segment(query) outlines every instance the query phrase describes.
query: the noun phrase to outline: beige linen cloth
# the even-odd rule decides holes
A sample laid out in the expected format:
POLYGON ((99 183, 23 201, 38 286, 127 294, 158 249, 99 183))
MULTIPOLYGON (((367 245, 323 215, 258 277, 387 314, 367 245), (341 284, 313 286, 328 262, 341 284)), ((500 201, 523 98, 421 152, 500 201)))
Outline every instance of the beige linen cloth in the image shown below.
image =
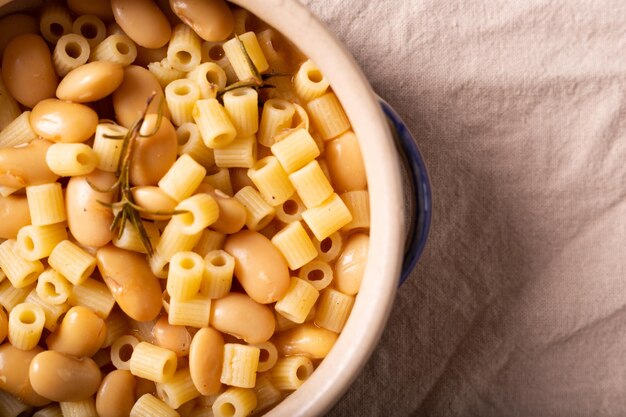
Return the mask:
POLYGON ((434 195, 434 220, 429 243, 422 260, 408 282, 401 288, 381 343, 353 387, 331 412, 330 416, 626 416, 626 1, 622 0, 391 0, 303 0, 352 51, 377 92, 397 109, 415 134, 429 167, 434 195))

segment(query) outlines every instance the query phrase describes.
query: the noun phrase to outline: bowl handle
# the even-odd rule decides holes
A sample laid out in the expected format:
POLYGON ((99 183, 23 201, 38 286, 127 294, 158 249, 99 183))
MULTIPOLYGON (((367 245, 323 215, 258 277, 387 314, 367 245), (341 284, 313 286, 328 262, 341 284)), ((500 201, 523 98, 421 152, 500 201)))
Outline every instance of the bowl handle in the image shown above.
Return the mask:
POLYGON ((379 96, 379 102, 388 121, 401 158, 404 195, 404 203, 406 235, 404 256, 399 285, 404 283, 414 268, 424 249, 428 237, 432 214, 432 202, 431 189, 427 171, 420 151, 414 138, 404 122, 391 106, 379 96))

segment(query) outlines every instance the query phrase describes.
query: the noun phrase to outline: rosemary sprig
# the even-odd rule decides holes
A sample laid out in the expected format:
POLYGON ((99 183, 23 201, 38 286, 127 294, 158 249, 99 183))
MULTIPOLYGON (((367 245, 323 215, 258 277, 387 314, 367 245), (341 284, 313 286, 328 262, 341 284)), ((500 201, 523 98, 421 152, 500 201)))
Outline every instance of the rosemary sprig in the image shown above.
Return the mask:
MULTIPOLYGON (((132 195, 130 181, 130 170, 134 143, 138 137, 146 137, 153 136, 159 129, 162 118, 162 108, 160 103, 157 120, 153 131, 143 134, 141 132, 141 128, 145 120, 150 105, 154 99, 156 94, 152 94, 148 99, 140 117, 133 124, 126 134, 122 136, 108 135, 107 138, 122 141, 122 149, 117 169, 115 174, 117 178, 116 182, 107 190, 100 190, 91 183, 90 186, 100 192, 105 192, 116 191, 116 202, 111 204, 100 203, 109 207, 113 210, 115 214, 110 230, 118 230, 118 238, 121 238, 127 221, 132 225, 139 235, 141 241, 149 256, 154 255, 154 249, 142 222, 140 212, 149 212, 136 204, 132 195)), ((177 213, 162 213, 165 214, 179 214, 177 213)))

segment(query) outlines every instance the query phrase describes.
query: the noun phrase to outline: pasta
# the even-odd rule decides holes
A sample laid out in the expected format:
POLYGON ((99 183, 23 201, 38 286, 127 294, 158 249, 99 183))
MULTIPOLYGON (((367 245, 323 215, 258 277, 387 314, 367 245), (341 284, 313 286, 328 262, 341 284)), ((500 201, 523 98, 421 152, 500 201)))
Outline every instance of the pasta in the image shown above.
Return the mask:
POLYGON ((159 187, 168 195, 178 202, 182 201, 193 194, 193 193, 200 184, 206 173, 206 169, 186 154, 182 154, 158 183, 159 187))
POLYGON ((258 130, 258 93, 253 88, 245 87, 226 92, 223 96, 224 107, 230 118, 237 132, 237 137, 243 138, 253 136, 258 130))
POLYGON ((282 167, 277 159, 273 155, 262 159, 257 162, 254 167, 248 170, 248 175, 268 203, 274 207, 281 204, 291 197, 295 190, 288 178, 287 174, 282 167))
POLYGON ((133 375, 159 383, 167 381, 173 377, 176 370, 177 362, 176 355, 171 351, 146 342, 140 342, 135 346, 130 359, 130 370, 133 375))
POLYGON ((313 371, 313 365, 310 359, 303 356, 293 356, 280 359, 270 371, 271 376, 271 380, 275 387, 280 390, 294 390, 298 388, 306 381, 313 371))
POLYGON ((162 401, 150 394, 145 394, 140 397, 134 405, 130 413, 130 417, 180 417, 178 413, 162 401))
POLYGON ((10 311, 9 316, 8 337, 11 344, 17 348, 23 350, 29 350, 35 347, 38 343, 44 327, 45 320, 45 316, 41 307, 35 304, 29 303, 21 303, 10 311))
POLYGON ((55 246, 68 237, 65 225, 62 222, 45 226, 36 226, 30 225, 22 227, 19 231, 17 237, 17 246, 20 253, 24 258, 30 261, 35 261, 50 256, 55 246))
POLYGON ((193 158, 194 160, 207 169, 215 165, 215 162, 213 150, 206 146, 203 141, 198 128, 194 123, 184 123, 176 130, 179 145, 178 148, 178 155, 187 154, 193 158))
POLYGON ((43 264, 38 260, 30 261, 21 256, 16 240, 9 239, 0 244, 0 267, 13 286, 17 288, 23 288, 28 286, 35 282, 41 272, 43 272, 43 264))
POLYGON ((90 397, 81 401, 69 402, 61 402, 59 403, 61 411, 64 417, 99 417, 96 409, 94 397, 90 397))
POLYGON ((163 89, 168 85, 174 81, 185 77, 185 73, 172 67, 170 63, 166 57, 162 60, 157 62, 153 62, 148 65, 148 70, 156 77, 160 84, 163 89))
POLYGON ((75 285, 80 285, 88 278, 95 269, 96 265, 96 260, 93 256, 86 252, 78 246, 68 240, 64 240, 55 246, 48 259, 48 264, 53 268, 60 273, 69 281, 75 285))
POLYGON ((276 303, 275 308, 277 312, 295 323, 303 323, 317 300, 319 293, 313 286, 306 281, 292 276, 289 288, 285 296, 276 303))
POLYGON ((192 112, 195 104, 200 97, 200 87, 193 81, 185 78, 172 81, 165 89, 165 94, 168 106, 172 117, 172 121, 176 126, 180 126, 185 123, 189 123, 193 122, 192 112))
POLYGON ((167 405, 174 409, 178 409, 182 405, 200 396, 200 392, 195 387, 190 374, 189 368, 185 368, 177 371, 167 382, 161 383, 157 383, 156 390, 159 397, 162 398, 167 405))
POLYGON ((179 24, 173 28, 172 35, 167 52, 167 58, 173 68, 183 72, 188 72, 199 65, 201 60, 201 41, 198 35, 188 26, 184 24, 179 24))
POLYGON ((257 399, 254 390, 250 389, 231 387, 218 396, 212 406, 214 417, 243 417, 249 415, 255 408, 257 404, 257 399))
POLYGON ((134 62, 138 54, 137 46, 135 44, 129 37, 124 34, 111 34, 96 46, 94 46, 90 56, 90 61, 107 61, 119 64, 125 67, 134 62))
POLYGON ((247 32, 235 38, 228 41, 223 44, 223 49, 239 80, 248 80, 256 76, 247 61, 251 60, 255 72, 262 73, 268 69, 269 65, 262 51, 254 32, 247 32))
MULTIPOLYGON (((101 12, 70 3, 71 15, 62 1, 52 0, 40 5, 40 32, 50 44, 40 43, 52 59, 36 84, 21 87, 12 77, 0 81, 0 151, 18 167, 0 186, 0 194, 21 211, 0 245, 0 339, 8 335, 7 344, 19 349, 48 348, 46 355, 83 365, 85 384, 72 381, 54 387, 61 392, 83 391, 84 395, 69 396, 46 407, 27 407, 0 390, 0 414, 96 417, 101 407, 104 376, 117 369, 107 380, 130 379, 119 393, 129 397, 107 405, 112 412, 136 417, 243 416, 263 413, 302 385, 331 348, 349 317, 366 263, 369 226, 369 193, 356 137, 334 91, 319 68, 278 33, 249 12, 225 2, 224 14, 233 15, 235 30, 210 42, 202 29, 182 21, 157 22, 145 32, 101 12), (41 112, 45 104, 59 113, 61 127, 73 135, 48 135, 41 112), (24 98, 46 90, 46 97, 63 97, 58 107, 24 98), (151 46, 142 38, 158 28, 160 40, 151 46), (286 345, 299 334, 316 340, 297 341, 295 351, 286 345), (357 271, 350 270, 350 256, 358 250, 357 271), (71 353, 64 348, 71 338, 81 347, 71 353), (80 82, 58 82, 71 72, 80 82), (78 106, 70 116, 62 105, 78 106), (95 60, 117 64, 92 65, 95 60)), ((158 6, 168 12, 167 1, 158 6)))
POLYGON ((178 252, 171 258, 167 281, 167 290, 171 298, 182 301, 190 300, 195 294, 199 292, 203 276, 204 263, 201 256, 193 252, 178 252))
POLYGON ((213 299, 221 298, 230 292, 235 264, 234 258, 223 250, 214 250, 207 253, 204 258, 204 268, 202 281, 200 289, 200 293, 206 297, 213 299))
POLYGON ((72 32, 72 20, 69 12, 60 2, 50 1, 51 2, 46 2, 41 12, 40 23, 40 31, 42 35, 49 43, 54 44, 58 41, 61 36, 72 32))
POLYGON ((330 140, 346 132, 350 127, 349 121, 342 107, 334 93, 327 93, 322 96, 315 99, 308 103, 307 108, 312 119, 321 135, 324 140, 330 140))
POLYGON ((274 144, 274 137, 283 131, 290 128, 295 112, 295 106, 288 101, 280 99, 270 99, 265 102, 263 108, 258 134, 258 140, 261 145, 269 147, 274 144))
POLYGON ((51 183, 49 184, 26 186, 26 192, 32 225, 37 226, 44 226, 62 222, 67 220, 61 183, 51 183))
POLYGON ((227 75, 223 68, 217 64, 212 62, 204 62, 186 74, 187 78, 196 82, 200 88, 200 99, 216 98, 218 90, 221 90, 225 88, 227 83, 227 75))
POLYGON ((288 265, 291 270, 296 270, 314 259, 317 255, 316 249, 301 223, 298 221, 289 224, 273 236, 271 240, 274 245, 278 248, 286 260, 288 265))
POLYGON ((76 34, 83 36, 86 40, 91 48, 94 48, 104 40, 106 36, 106 27, 102 20, 98 17, 93 15, 82 15, 74 20, 72 27, 72 31, 76 34))
POLYGON ((314 99, 323 95, 329 87, 329 83, 317 67, 311 60, 306 60, 301 66, 294 78, 294 89, 297 95, 305 102, 309 102, 314 99))
POLYGON ((72 286, 60 273, 50 268, 42 272, 38 278, 36 289, 37 294, 41 300, 48 304, 59 305, 66 303, 72 291, 72 286))
POLYGON ((0 131, 0 147, 12 147, 28 143, 37 138, 37 134, 33 130, 30 123, 30 111, 25 111, 18 115, 0 131))
POLYGON ((246 210, 246 225, 249 230, 257 231, 264 228, 272 221, 275 215, 275 209, 267 203, 257 190, 250 186, 246 186, 237 192, 234 197, 242 203, 246 210))
POLYGON ((236 130, 226 111, 220 103, 214 97, 197 101, 193 109, 192 115, 199 129, 204 142, 206 146, 213 149, 225 147, 233 141, 237 135, 236 130))
POLYGON ((320 205, 333 194, 333 189, 323 172, 318 162, 314 160, 298 170, 289 175, 289 177, 304 205, 308 208, 312 208, 320 205))
POLYGON ((89 278, 88 278, 79 285, 73 285, 69 300, 69 304, 76 306, 83 306, 89 308, 101 317, 106 319, 115 305, 115 300, 105 284, 99 281, 89 278))
POLYGON ((57 143, 50 146, 46 155, 46 162, 51 171, 60 176, 75 176, 86 175, 92 172, 98 164, 98 157, 95 151, 88 145, 80 143, 57 143))
POLYGON ((222 371, 220 381, 224 384, 244 388, 254 388, 256 381, 256 374, 259 362, 260 350, 258 347, 246 345, 228 343, 224 345, 224 355, 222 371))
POLYGON ((31 407, 19 400, 19 399, 8 393, 0 390, 0 414, 4 417, 17 417, 22 416, 27 412, 31 410, 31 407))
POLYGON ((318 240, 322 240, 339 230, 350 222, 353 219, 351 213, 337 194, 334 194, 320 205, 314 208, 310 208, 302 213, 302 217, 313 233, 318 240))
POLYGON ((347 320, 354 303, 354 297, 342 293, 331 288, 327 288, 322 291, 315 318, 315 323, 319 326, 340 334, 347 320))

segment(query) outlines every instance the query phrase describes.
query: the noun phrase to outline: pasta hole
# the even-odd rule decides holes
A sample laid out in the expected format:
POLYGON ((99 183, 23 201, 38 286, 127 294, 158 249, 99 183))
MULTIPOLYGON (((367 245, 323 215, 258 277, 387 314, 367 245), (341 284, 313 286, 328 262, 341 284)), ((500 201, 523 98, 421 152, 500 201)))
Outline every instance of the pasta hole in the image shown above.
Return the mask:
POLYGON ((94 24, 89 22, 81 26, 81 27, 80 31, 83 36, 88 39, 93 39, 97 36, 98 32, 98 30, 94 24))
POLYGON ((125 43, 121 42, 117 42, 115 46, 117 51, 121 54, 124 55, 125 55, 129 54, 130 50, 129 46, 125 43))
POLYGON ((220 413, 224 416, 227 417, 231 417, 235 416, 236 412, 236 408, 235 407, 232 403, 226 402, 222 404, 221 404, 219 408, 220 413))
POLYGON ((320 71, 316 69, 312 69, 307 72, 307 76, 310 81, 314 83, 318 83, 322 81, 323 77, 320 71))
POLYGON ((80 45, 78 43, 74 42, 70 42, 66 44, 65 49, 66 54, 70 57, 75 59, 79 57, 82 53, 82 49, 80 45))
POLYGON ((226 261, 224 257, 220 255, 211 259, 211 263, 212 265, 217 267, 221 267, 226 265, 226 261))
POLYGON ((188 213, 180 215, 179 217, 181 222, 186 226, 191 226, 195 222, 195 218, 193 214, 189 212, 188 213))
POLYGON ((191 258, 185 258, 180 262, 180 266, 185 269, 189 270, 193 268, 196 264, 194 260, 191 258))
POLYGON ((50 296, 53 297, 55 297, 59 295, 57 291, 56 292, 56 287, 53 283, 49 282, 45 282, 44 285, 44 292, 50 296))
POLYGON ((295 215, 298 211, 299 205, 293 200, 288 200, 284 203, 283 208, 284 212, 289 215, 295 215))
POLYGON ((308 369, 304 366, 299 366, 297 369, 296 373, 296 377, 301 381, 303 381, 307 379, 309 375, 309 373, 308 369))
POLYGON ((118 355, 119 357, 122 362, 128 362, 133 354, 134 348, 131 344, 124 344, 124 345, 120 347, 118 355))
POLYGON ((170 375, 170 376, 174 374, 176 370, 176 364, 174 361, 170 360, 169 360, 165 362, 163 369, 163 374, 166 375, 170 375))
POLYGON ((224 51, 221 45, 217 45, 212 47, 209 51, 209 58, 214 61, 218 61, 224 57, 225 55, 224 51))
POLYGON ((219 79, 217 74, 215 72, 211 71, 207 71, 205 75, 207 81, 211 84, 217 85, 219 83, 219 79))
POLYGON ((186 85, 180 85, 182 86, 178 86, 174 89, 174 93, 177 95, 182 96, 188 95, 190 92, 190 90, 188 86, 186 85))
POLYGON ((240 97, 245 96, 249 94, 249 90, 245 89, 238 89, 234 91, 233 91, 232 95, 238 97, 240 97))
POLYGON ((175 55, 178 60, 183 64, 189 64, 192 58, 190 53, 186 51, 177 51, 175 55))
POLYGON ((54 22, 54 23, 51 24, 49 28, 52 35, 56 37, 59 37, 63 35, 65 31, 62 25, 59 23, 54 22))
POLYGON ((324 272, 318 269, 314 269, 307 274, 307 280, 312 281, 319 281, 323 279, 325 275, 324 272))
POLYGON ((25 248, 29 252, 34 250, 34 243, 33 239, 29 236, 26 236, 22 241, 25 248))
POLYGON ((261 362, 265 362, 269 360, 270 356, 269 352, 265 349, 261 349, 260 352, 259 361, 261 362))
POLYGON ((90 159, 88 155, 83 153, 78 153, 76 156, 76 162, 77 162, 82 165, 88 165, 90 161, 90 159))
POLYGON ((189 140, 191 136, 191 132, 184 130, 180 132, 178 136, 178 142, 179 146, 182 146, 186 144, 189 140))
POLYGON ((36 317, 35 313, 31 310, 23 310, 18 317, 20 322, 24 324, 31 324, 35 323, 36 319, 36 317))
POLYGON ((273 108, 277 110, 281 110, 283 111, 287 109, 286 105, 284 103, 280 102, 273 102, 272 105, 273 108))
POLYGON ((320 250, 324 253, 326 253, 330 251, 333 245, 332 239, 330 238, 326 238, 320 242, 320 250))

